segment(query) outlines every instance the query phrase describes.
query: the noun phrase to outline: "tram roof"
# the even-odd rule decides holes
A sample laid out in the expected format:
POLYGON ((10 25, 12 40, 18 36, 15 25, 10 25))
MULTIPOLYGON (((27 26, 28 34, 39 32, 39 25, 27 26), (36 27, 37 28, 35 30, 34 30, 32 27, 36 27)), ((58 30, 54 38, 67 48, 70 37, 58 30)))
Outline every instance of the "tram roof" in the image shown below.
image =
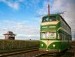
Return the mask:
POLYGON ((49 14, 51 15, 46 15, 42 17, 45 18, 53 16, 60 16, 63 21, 67 24, 70 29, 71 29, 71 28, 64 19, 60 14, 49 14))
POLYGON ((60 14, 52 14, 43 16, 44 17, 56 16, 60 16, 60 14))

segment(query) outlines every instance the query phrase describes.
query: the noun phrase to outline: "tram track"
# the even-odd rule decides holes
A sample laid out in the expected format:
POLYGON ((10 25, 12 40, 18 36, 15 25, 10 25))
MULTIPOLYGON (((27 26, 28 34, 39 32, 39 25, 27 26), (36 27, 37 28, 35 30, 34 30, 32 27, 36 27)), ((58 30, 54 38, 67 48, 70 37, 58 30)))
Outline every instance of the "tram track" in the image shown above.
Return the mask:
POLYGON ((47 54, 42 54, 35 57, 54 57, 55 55, 55 53, 45 53, 47 54))
POLYGON ((17 56, 22 57, 63 57, 67 56, 68 53, 70 57, 72 56, 72 53, 70 52, 66 52, 68 51, 57 53, 59 52, 50 52, 44 51, 34 50, 30 50, 26 52, 27 51, 24 51, 18 52, 14 54, 15 53, 11 53, 7 55, 8 54, 5 54, 1 56, 0 57, 19 57, 17 56), (70 56, 70 54, 71 54, 71 55, 70 56))
POLYGON ((32 49, 34 50, 29 50, 25 51, 25 50, 12 52, 8 53, 4 53, 0 54, 0 57, 12 56, 15 55, 19 54, 26 53, 34 51, 37 51, 39 49, 32 49))
MULTIPOLYGON (((17 55, 23 55, 22 54, 26 57, 37 57, 48 54, 50 52, 36 50, 32 50, 32 52, 30 49, 29 51, 25 52, 27 51, 23 51, 14 53, 4 54, 0 54, 0 57, 15 57, 16 56, 17 57, 17 55)), ((24 56, 22 56, 22 57, 23 57, 24 56)))
POLYGON ((39 49, 28 50, 26 51, 14 52, 7 54, 8 53, 0 54, 0 57, 19 57, 17 56, 23 57, 64 57, 68 55, 66 54, 70 54, 67 56, 75 56, 72 54, 74 54, 72 50, 73 48, 75 51, 74 47, 72 48, 71 49, 60 53, 54 52, 42 51, 37 50, 39 49), (70 52, 70 50, 71 50, 71 51, 70 52), (22 55, 23 55, 24 56, 22 56, 22 55))
POLYGON ((23 54, 26 56, 24 57, 37 57, 41 55, 47 54, 49 52, 41 51, 37 50, 39 49, 35 49, 33 50, 21 51, 14 52, 8 53, 6 53, 0 54, 0 57, 11 57, 9 56, 14 57, 14 55, 23 54))

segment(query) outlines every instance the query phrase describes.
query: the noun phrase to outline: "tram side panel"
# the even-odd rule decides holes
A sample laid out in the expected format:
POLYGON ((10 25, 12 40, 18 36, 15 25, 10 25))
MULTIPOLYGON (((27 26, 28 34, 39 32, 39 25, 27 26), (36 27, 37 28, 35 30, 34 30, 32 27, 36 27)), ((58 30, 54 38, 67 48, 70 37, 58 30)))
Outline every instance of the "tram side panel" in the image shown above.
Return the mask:
POLYGON ((60 19, 60 26, 58 31, 60 39, 61 39, 61 50, 64 50, 69 48, 70 46, 71 34, 71 29, 67 23, 66 23, 64 19, 60 19))

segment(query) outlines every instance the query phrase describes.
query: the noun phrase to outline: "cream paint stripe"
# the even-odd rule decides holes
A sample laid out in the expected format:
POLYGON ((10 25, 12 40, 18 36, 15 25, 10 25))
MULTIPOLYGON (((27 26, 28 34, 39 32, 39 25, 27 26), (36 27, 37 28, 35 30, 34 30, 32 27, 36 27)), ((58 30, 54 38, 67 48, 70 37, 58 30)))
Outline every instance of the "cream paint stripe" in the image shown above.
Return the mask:
POLYGON ((60 21, 53 21, 51 22, 44 22, 40 24, 42 25, 54 25, 58 23, 60 21))
POLYGON ((50 41, 46 40, 40 40, 43 42, 47 45, 47 49, 49 45, 54 42, 68 42, 68 40, 59 40, 61 41, 49 40, 50 41))

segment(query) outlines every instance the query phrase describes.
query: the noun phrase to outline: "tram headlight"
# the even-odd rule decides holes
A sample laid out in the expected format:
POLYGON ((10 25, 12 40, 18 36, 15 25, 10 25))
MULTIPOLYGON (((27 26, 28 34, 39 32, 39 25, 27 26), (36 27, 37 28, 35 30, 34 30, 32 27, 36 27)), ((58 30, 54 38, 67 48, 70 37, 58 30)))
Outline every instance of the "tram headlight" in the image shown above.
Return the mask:
POLYGON ((57 45, 53 44, 53 48, 54 47, 57 45))
POLYGON ((43 47, 43 44, 40 45, 43 47))

